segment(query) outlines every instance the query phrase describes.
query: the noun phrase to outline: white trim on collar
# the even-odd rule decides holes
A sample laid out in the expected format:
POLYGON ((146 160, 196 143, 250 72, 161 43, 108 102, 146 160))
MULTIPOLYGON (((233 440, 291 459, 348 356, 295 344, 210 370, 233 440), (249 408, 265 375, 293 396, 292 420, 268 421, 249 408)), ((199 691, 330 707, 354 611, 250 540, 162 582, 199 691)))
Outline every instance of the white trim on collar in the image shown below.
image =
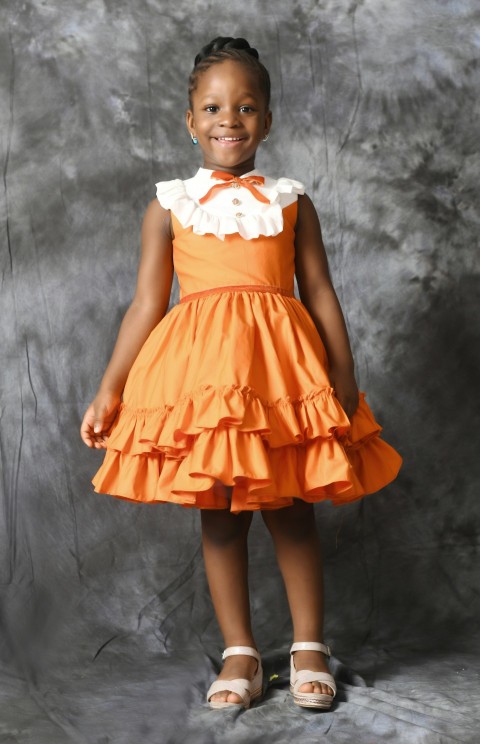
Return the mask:
MULTIPOLYGON (((157 198, 163 207, 172 211, 183 227, 192 227, 193 232, 200 235, 212 234, 223 240, 225 235, 238 233, 247 240, 261 236, 275 236, 283 230, 283 208, 297 200, 298 194, 304 194, 304 187, 301 182, 286 178, 274 179, 266 176, 264 185, 255 186, 269 199, 270 204, 265 204, 254 197, 248 189, 237 186, 233 192, 228 188, 219 190, 204 204, 200 205, 198 200, 207 193, 211 184, 218 180, 210 178, 213 170, 201 167, 193 177, 184 181, 178 179, 157 183, 157 198)), ((243 175, 263 175, 257 168, 243 175)))

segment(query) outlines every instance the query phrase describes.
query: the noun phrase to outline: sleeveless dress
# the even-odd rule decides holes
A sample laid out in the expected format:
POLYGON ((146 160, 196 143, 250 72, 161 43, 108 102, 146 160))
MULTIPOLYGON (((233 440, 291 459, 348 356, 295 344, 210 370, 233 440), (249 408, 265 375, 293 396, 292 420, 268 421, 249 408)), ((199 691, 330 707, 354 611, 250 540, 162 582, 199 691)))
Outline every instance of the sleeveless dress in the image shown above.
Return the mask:
POLYGON ((92 480, 96 492, 141 502, 169 502, 189 507, 242 511, 286 507, 297 497, 311 503, 327 499, 337 506, 377 491, 395 478, 402 462, 400 455, 379 436, 381 430, 361 392, 359 407, 350 421, 329 385, 327 353, 312 319, 304 305, 294 295, 294 242, 298 195, 305 192, 298 180, 268 178, 253 186, 248 182, 261 174, 256 169, 229 183, 212 171, 201 167, 194 178, 157 183, 157 199, 171 214, 174 233, 173 260, 180 287, 180 300, 150 333, 131 368, 116 417, 109 436, 104 461, 92 480), (230 500, 218 482, 233 487, 230 500))

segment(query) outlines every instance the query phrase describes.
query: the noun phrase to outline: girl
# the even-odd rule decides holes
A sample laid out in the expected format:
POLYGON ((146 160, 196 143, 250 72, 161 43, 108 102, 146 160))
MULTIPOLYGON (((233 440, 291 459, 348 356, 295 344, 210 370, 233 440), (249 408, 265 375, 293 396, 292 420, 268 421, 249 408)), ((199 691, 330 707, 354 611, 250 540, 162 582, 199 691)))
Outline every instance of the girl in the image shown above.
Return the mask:
POLYGON ((192 179, 157 183, 157 198, 149 204, 143 221, 141 258, 135 295, 121 325, 114 351, 97 393, 84 416, 80 435, 87 446, 107 449, 104 461, 93 480, 95 491, 142 502, 170 502, 201 509, 203 553, 210 592, 226 648, 223 669, 206 696, 211 707, 248 706, 262 691, 262 666, 251 628, 247 572, 247 537, 254 510, 259 510, 272 536, 291 611, 294 633, 291 651, 291 689, 295 703, 304 707, 329 708, 337 691, 326 661, 331 652, 323 642, 323 584, 321 552, 314 520, 313 504, 329 497, 337 506, 378 490, 396 477, 402 458, 378 436, 380 429, 357 386, 345 322, 330 278, 316 210, 298 180, 265 177, 255 169, 256 148, 268 138, 272 122, 269 74, 246 40, 219 37, 198 53, 189 83, 189 107, 185 120, 194 145, 203 152, 203 165, 192 179), (167 314, 174 268, 180 282, 180 302, 167 314), (301 302, 293 295, 295 273, 301 302))

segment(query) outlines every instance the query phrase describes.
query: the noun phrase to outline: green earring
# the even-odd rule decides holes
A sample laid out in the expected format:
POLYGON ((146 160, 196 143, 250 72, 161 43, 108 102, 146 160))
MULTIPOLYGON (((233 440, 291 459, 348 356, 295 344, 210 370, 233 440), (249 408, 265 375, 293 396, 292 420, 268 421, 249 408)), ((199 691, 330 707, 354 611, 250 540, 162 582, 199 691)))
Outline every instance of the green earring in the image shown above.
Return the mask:
POLYGON ((191 135, 192 144, 194 145, 198 145, 198 139, 193 135, 191 135))

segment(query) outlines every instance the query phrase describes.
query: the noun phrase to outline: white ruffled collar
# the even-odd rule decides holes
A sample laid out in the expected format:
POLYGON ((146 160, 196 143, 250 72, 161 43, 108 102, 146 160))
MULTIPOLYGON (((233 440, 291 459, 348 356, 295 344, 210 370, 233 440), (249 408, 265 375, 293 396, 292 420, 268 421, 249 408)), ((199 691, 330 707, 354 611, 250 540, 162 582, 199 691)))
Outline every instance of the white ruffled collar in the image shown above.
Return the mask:
MULTIPOLYGON (((220 188, 205 204, 199 205, 199 199, 206 194, 213 184, 222 180, 212 179, 213 170, 201 167, 193 177, 184 181, 178 179, 156 183, 157 197, 163 207, 172 211, 184 228, 192 227, 193 232, 199 235, 212 234, 223 240, 226 235, 238 233, 247 240, 261 236, 275 236, 283 230, 283 208, 297 200, 298 194, 304 194, 304 185, 298 181, 286 178, 275 179, 264 176, 266 183, 255 187, 268 199, 269 203, 260 202, 245 188, 240 187, 233 190, 220 188)), ((257 168, 242 175, 263 175, 257 168)))

